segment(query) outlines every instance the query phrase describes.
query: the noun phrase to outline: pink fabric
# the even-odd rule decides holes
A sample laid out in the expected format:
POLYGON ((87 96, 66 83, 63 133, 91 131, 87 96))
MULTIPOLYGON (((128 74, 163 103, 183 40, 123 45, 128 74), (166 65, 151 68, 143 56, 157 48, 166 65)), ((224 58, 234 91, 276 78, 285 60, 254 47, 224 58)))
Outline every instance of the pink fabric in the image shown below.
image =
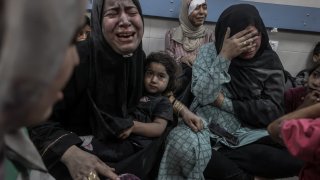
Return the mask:
MULTIPOLYGON (((180 58, 187 55, 195 55, 198 53, 199 49, 201 46, 194 51, 192 51, 188 52, 183 49, 183 45, 177 42, 172 39, 173 34, 176 28, 174 28, 167 31, 165 38, 165 51, 170 54, 169 55, 175 59, 177 63, 180 63, 180 58)), ((214 41, 214 35, 213 31, 211 31, 207 30, 207 34, 202 38, 202 45, 214 41)))
POLYGON ((320 180, 320 118, 317 119, 301 119, 284 121, 281 126, 281 135, 284 142, 291 154, 305 161, 307 163, 303 169, 300 174, 300 179, 305 180, 320 180))

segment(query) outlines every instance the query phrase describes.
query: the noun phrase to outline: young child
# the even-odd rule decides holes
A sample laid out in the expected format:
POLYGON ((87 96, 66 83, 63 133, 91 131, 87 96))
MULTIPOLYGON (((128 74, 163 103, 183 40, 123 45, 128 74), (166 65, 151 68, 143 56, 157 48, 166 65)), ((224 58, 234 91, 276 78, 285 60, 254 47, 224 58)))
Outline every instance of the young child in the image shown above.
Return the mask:
POLYGON ((288 114, 271 123, 268 127, 268 132, 274 140, 285 145, 290 153, 294 156, 301 159, 306 162, 305 165, 300 174, 300 180, 307 180, 320 179, 320 158, 319 160, 320 152, 320 102, 320 64, 317 65, 309 71, 309 76, 305 87, 299 87, 290 89, 285 93, 286 111, 288 114))
POLYGON ((308 72, 309 76, 305 85, 306 86, 288 89, 285 93, 285 101, 286 113, 288 113, 301 108, 320 102, 320 64, 319 64, 314 67, 308 72))
MULTIPOLYGON (((307 81, 309 73, 308 74, 309 70, 310 69, 305 69, 301 71, 296 75, 295 81, 295 85, 299 87, 300 86, 304 86, 307 81)), ((320 42, 318 42, 314 48, 312 54, 312 60, 314 65, 320 65, 320 42)))
POLYGON ((130 130, 125 132, 120 135, 120 138, 124 139, 128 137, 132 132, 133 135, 129 138, 135 141, 139 146, 144 147, 148 145, 153 139, 151 138, 160 137, 165 130, 167 126, 168 122, 173 121, 173 112, 172 105, 169 100, 165 95, 173 90, 174 90, 175 84, 176 64, 173 58, 164 52, 155 52, 150 54, 147 58, 145 66, 145 73, 144 82, 145 92, 144 96, 140 100, 137 110, 133 113, 134 119, 134 126, 130 130))
POLYGON ((87 39, 89 39, 89 37, 91 30, 90 23, 91 25, 90 20, 90 19, 86 14, 84 17, 84 23, 80 29, 79 30, 77 34, 76 41, 78 42, 83 41, 87 39))
POLYGON ((164 95, 168 92, 170 92, 175 88, 176 70, 176 63, 172 57, 163 52, 153 52, 147 58, 145 64, 145 71, 144 82, 145 92, 136 108, 131 115, 134 119, 133 126, 125 130, 118 136, 122 143, 106 142, 102 143, 97 139, 92 136, 84 136, 82 147, 86 150, 92 151, 92 153, 98 155, 103 160, 110 162, 115 162, 126 159, 128 157, 138 151, 145 150, 152 153, 151 156, 158 156, 157 152, 160 148, 165 139, 166 133, 164 133, 168 124, 173 120, 173 109, 169 99, 164 95), (98 149, 105 149, 102 155, 97 149, 98 149), (148 146, 153 142, 152 147, 148 146), (116 149, 121 149, 121 151, 114 150, 116 149))

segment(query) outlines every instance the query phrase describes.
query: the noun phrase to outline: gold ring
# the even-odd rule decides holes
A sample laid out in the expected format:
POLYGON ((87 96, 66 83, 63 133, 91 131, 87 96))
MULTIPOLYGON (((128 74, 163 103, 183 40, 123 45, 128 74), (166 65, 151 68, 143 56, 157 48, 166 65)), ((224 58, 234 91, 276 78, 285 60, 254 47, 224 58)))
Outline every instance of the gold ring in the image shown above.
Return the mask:
POLYGON ((91 171, 88 176, 87 179, 90 180, 99 180, 99 178, 95 172, 91 171))

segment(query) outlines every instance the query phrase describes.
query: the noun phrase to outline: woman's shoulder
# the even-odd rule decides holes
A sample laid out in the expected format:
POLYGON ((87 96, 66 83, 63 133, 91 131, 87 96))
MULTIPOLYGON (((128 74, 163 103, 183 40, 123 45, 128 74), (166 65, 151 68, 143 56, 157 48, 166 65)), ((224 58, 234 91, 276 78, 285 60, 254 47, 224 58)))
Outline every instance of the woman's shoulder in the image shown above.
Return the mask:
POLYGON ((167 37, 171 38, 175 32, 178 28, 179 27, 174 27, 169 29, 168 29, 166 33, 166 37, 167 37))
POLYGON ((170 33, 168 34, 173 34, 177 29, 179 27, 173 27, 167 30, 167 34, 170 33))
POLYGON ((207 25, 205 26, 205 30, 206 32, 205 37, 211 41, 208 42, 210 42, 214 41, 215 37, 214 28, 212 25, 207 25))
MULTIPOLYGON (((215 49, 215 44, 212 42, 210 42, 201 46, 199 52, 197 56, 197 60, 196 60, 195 64, 201 64, 205 62, 207 62, 205 63, 213 62, 213 58, 214 60, 217 56, 216 47, 215 49)), ((193 69, 195 67, 194 65, 193 69)))
POLYGON ((201 46, 200 49, 200 53, 203 52, 201 53, 205 52, 212 53, 212 50, 215 54, 216 52, 216 50, 214 42, 211 42, 207 43, 201 46))

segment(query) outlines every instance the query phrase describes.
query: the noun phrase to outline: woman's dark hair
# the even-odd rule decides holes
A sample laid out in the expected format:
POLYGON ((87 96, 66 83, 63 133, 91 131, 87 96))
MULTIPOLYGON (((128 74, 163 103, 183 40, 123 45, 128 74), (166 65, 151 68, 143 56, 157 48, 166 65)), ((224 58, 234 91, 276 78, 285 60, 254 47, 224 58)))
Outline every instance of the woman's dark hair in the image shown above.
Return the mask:
MULTIPOLYGON (((161 64, 165 67, 166 71, 169 76, 169 81, 167 87, 163 93, 161 94, 165 94, 169 92, 174 90, 176 85, 176 84, 177 65, 175 61, 170 55, 163 51, 158 51, 160 52, 153 52, 149 54, 146 60, 145 65, 147 67, 153 62, 161 64)), ((147 68, 146 67, 145 69, 146 70, 147 68)))
POLYGON ((320 42, 318 42, 314 48, 313 53, 313 55, 320 54, 320 42))

